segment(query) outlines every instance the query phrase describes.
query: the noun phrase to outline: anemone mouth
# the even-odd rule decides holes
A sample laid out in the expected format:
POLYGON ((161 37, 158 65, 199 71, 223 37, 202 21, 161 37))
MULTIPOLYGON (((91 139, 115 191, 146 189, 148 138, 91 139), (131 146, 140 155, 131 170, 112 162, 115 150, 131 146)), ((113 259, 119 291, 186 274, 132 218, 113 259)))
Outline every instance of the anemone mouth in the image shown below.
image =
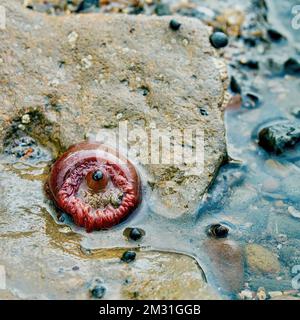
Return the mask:
MULTIPOLYGON (((101 158, 97 157, 89 157, 89 153, 85 148, 83 156, 79 154, 73 155, 72 150, 56 162, 50 175, 49 184, 54 199, 60 209, 72 216, 75 223, 79 226, 84 227, 89 231, 109 228, 117 224, 126 218, 135 208, 139 201, 139 180, 136 172, 130 162, 128 167, 117 162, 109 160, 110 154, 104 153, 101 158), (98 171, 105 172, 108 178, 104 188, 96 191, 90 189, 86 179, 89 174, 98 171), (65 173, 60 177, 60 172, 65 173)), ((73 150, 78 152, 78 149, 73 150)))

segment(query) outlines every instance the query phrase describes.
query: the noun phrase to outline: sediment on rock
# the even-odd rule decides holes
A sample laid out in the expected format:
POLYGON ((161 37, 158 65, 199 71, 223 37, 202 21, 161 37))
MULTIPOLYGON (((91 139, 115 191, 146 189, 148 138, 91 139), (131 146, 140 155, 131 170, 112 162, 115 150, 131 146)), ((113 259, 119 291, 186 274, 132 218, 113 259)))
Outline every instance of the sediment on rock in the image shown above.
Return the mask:
MULTIPOLYGON (((127 16, 90 14, 72 16, 54 17, 32 11, 22 7, 18 1, 4 1, 3 4, 7 9, 7 28, 0 36, 1 66, 2 82, 0 96, 2 103, 0 113, 1 129, 0 136, 4 138, 7 121, 15 114, 25 113, 28 108, 40 108, 47 119, 51 119, 59 131, 59 140, 63 148, 90 137, 103 138, 103 128, 109 137, 104 141, 110 145, 113 134, 117 132, 121 121, 127 121, 127 126, 130 136, 128 142, 130 150, 137 150, 132 160, 140 164, 145 175, 143 180, 146 186, 151 184, 149 203, 153 210, 169 217, 177 217, 184 214, 195 212, 199 202, 226 157, 225 132, 223 118, 224 89, 227 83, 226 74, 209 42, 209 36, 206 28, 201 22, 184 17, 180 18, 181 28, 175 33, 169 27, 170 17, 127 16), (146 139, 154 127, 181 134, 186 130, 204 133, 204 169, 188 161, 177 164, 149 163, 149 150, 145 148, 145 138, 135 138, 134 133, 147 131, 146 139)), ((190 139, 184 142, 176 141, 174 146, 181 146, 184 153, 193 150, 190 139)))

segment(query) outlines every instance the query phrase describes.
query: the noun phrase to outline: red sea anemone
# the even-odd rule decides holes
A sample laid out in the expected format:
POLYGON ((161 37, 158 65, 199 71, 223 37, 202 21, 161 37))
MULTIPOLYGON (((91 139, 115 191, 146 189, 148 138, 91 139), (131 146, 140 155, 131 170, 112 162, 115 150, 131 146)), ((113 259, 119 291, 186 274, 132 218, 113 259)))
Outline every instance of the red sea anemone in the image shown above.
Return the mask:
POLYGON ((109 228, 117 224, 124 219, 136 208, 140 201, 141 195, 140 179, 136 170, 132 163, 112 149, 99 143, 94 143, 82 142, 71 147, 53 164, 47 184, 50 195, 57 207, 66 213, 72 216, 74 221, 78 226, 85 227, 87 231, 109 228))

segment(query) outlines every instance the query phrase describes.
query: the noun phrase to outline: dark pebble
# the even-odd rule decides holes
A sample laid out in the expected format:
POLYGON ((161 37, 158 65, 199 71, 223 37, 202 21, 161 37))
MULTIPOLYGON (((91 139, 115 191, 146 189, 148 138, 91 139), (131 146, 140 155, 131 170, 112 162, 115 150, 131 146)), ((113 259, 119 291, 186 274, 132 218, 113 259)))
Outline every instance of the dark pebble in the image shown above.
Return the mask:
POLYGON ((259 144, 262 147, 267 151, 277 153, 275 154, 280 154, 290 148, 294 147, 300 140, 300 125, 289 122, 284 123, 280 123, 271 125, 262 129, 258 134, 259 144))
POLYGON ((181 23, 180 23, 174 19, 172 19, 169 24, 169 26, 172 30, 176 31, 179 30, 179 29, 181 25, 181 23))
POLYGON ((241 63, 239 64, 250 69, 254 70, 258 70, 259 68, 259 62, 255 60, 251 60, 252 59, 245 61, 246 62, 242 61, 238 62, 241 63))
POLYGON ((242 98, 242 106, 245 108, 249 109, 253 109, 258 108, 261 102, 261 99, 256 95, 252 93, 246 93, 242 98))
POLYGON ((142 94, 143 96, 147 96, 149 93, 149 88, 145 86, 141 86, 143 87, 138 88, 138 92, 142 94))
POLYGON ((94 8, 99 8, 99 0, 83 0, 79 5, 76 10, 75 12, 78 13, 83 12, 87 12, 94 8))
POLYGON ((199 109, 200 114, 204 116, 208 116, 208 111, 207 113, 206 109, 202 108, 201 106, 199 109))
POLYGON ((273 29, 269 29, 268 28, 267 33, 269 37, 272 41, 277 42, 283 40, 285 38, 282 34, 277 31, 273 29))
POLYGON ((296 75, 300 76, 300 64, 297 60, 293 58, 289 58, 284 64, 283 66, 284 70, 285 73, 289 75, 296 75))
POLYGON ((225 33, 221 32, 217 31, 219 32, 214 32, 210 37, 210 41, 213 46, 214 47, 218 49, 223 47, 227 46, 228 42, 228 37, 225 33))
POLYGON ((236 79, 234 76, 232 76, 230 82, 230 88, 233 93, 237 93, 240 94, 242 90, 241 89, 241 88, 236 79))
POLYGON ((80 268, 77 266, 73 266, 75 267, 72 267, 73 272, 74 271, 78 271, 80 268))
POLYGON ((214 225, 210 225, 207 230, 208 235, 217 238, 223 238, 227 237, 229 230, 227 227, 220 224, 212 224, 214 225))
POLYGON ((140 239, 145 236, 146 233, 145 232, 143 229, 135 227, 133 228, 128 227, 130 228, 126 228, 123 232, 123 234, 127 239, 131 240, 136 241, 140 239))
POLYGON ((142 238, 143 236, 143 235, 142 231, 138 228, 132 228, 129 234, 130 239, 131 239, 135 241, 136 241, 142 238))
POLYGON ((135 260, 136 256, 136 253, 133 251, 128 251, 124 252, 124 253, 121 259, 124 262, 129 263, 135 260))
POLYGON ((106 292, 106 288, 102 285, 96 285, 91 289, 90 290, 92 297, 93 297, 97 299, 102 299, 104 296, 106 292))

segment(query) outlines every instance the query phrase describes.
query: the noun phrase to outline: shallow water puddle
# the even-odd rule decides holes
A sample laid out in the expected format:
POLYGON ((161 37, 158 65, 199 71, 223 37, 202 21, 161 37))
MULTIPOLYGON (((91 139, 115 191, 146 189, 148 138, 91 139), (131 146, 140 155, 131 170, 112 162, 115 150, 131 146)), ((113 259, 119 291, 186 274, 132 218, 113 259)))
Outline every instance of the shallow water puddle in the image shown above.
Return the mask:
POLYGON ((134 214, 121 224, 110 230, 88 233, 74 225, 69 217, 59 212, 47 198, 44 191, 44 186, 52 160, 51 153, 44 149, 44 156, 37 159, 22 158, 9 154, 2 155, 0 175, 2 200, 0 210, 1 219, 0 232, 1 263, 6 267, 8 291, 16 298, 90 298, 89 287, 95 278, 100 277, 107 287, 106 298, 139 298, 134 296, 134 292, 141 290, 140 297, 162 297, 166 292, 155 292, 147 286, 148 279, 143 285, 143 280, 133 283, 127 279, 132 277, 156 279, 160 272, 156 267, 165 268, 164 272, 189 274, 190 290, 177 292, 179 284, 177 280, 170 280, 170 286, 174 288, 174 297, 185 297, 192 296, 193 291, 203 287, 203 296, 208 294, 205 282, 205 278, 199 265, 189 256, 174 253, 183 252, 193 255, 195 251, 190 249, 190 236, 187 236, 192 228, 189 221, 185 222, 188 228, 179 230, 177 221, 170 221, 151 212, 147 205, 147 201, 143 201, 138 214, 134 214), (129 241, 123 234, 124 229, 130 226, 142 228, 146 234, 140 242, 129 241), (120 259, 126 248, 138 250, 138 258, 133 267, 125 265, 120 259), (161 255, 156 249, 167 251, 161 255), (195 286, 195 282, 199 281, 199 287, 195 286), (187 271, 183 266, 188 267, 187 271))

